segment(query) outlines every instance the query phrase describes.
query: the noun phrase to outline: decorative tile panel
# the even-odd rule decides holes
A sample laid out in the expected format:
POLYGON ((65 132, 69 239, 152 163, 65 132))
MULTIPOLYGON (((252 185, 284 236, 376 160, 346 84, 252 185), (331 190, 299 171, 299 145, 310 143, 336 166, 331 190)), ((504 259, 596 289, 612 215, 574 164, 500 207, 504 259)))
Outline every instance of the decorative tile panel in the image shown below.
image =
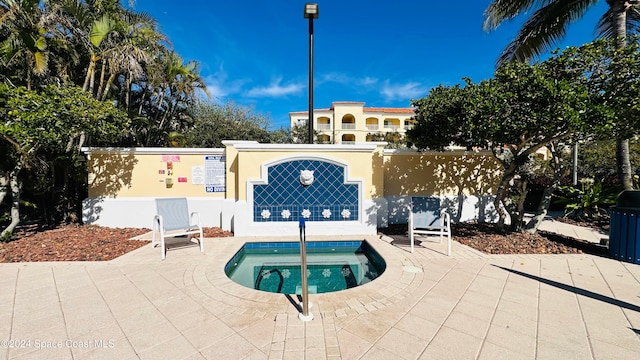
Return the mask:
POLYGON ((346 167, 326 161, 305 159, 284 162, 267 167, 268 184, 253 184, 253 218, 255 222, 275 222, 298 221, 303 215, 307 221, 359 221, 359 185, 346 183, 346 167), (300 170, 310 170, 314 172, 314 181, 309 185, 305 186, 300 181, 300 170))

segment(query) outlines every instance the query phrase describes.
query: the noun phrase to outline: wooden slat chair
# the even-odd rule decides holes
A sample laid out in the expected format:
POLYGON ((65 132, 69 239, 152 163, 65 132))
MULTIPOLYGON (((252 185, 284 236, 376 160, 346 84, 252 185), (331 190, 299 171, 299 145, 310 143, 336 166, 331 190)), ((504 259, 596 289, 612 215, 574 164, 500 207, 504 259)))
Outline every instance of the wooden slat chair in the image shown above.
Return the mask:
POLYGON ((200 225, 199 215, 196 211, 189 214, 187 198, 158 198, 156 201, 157 215, 154 215, 152 245, 154 247, 160 245, 162 250, 161 257, 163 261, 166 257, 166 251, 167 249, 165 239, 182 236, 187 236, 198 235, 197 238, 201 252, 204 252, 203 241, 203 231, 200 225), (159 241, 156 240, 157 233, 159 233, 159 241))
POLYGON ((428 235, 440 235, 440 243, 446 234, 448 240, 447 255, 451 256, 451 234, 450 215, 445 211, 440 208, 440 199, 433 197, 411 197, 411 210, 409 218, 409 234, 411 246, 411 252, 414 253, 414 248, 415 234, 428 235))

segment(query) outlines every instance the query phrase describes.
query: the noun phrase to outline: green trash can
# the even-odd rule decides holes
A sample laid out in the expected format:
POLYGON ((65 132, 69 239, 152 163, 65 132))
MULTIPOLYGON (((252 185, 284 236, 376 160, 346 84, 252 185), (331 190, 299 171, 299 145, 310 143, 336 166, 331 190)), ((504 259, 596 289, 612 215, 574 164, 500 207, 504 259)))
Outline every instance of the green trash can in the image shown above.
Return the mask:
POLYGON ((636 264, 640 264, 640 190, 625 190, 618 197, 615 206, 610 207, 609 256, 619 260, 636 264))

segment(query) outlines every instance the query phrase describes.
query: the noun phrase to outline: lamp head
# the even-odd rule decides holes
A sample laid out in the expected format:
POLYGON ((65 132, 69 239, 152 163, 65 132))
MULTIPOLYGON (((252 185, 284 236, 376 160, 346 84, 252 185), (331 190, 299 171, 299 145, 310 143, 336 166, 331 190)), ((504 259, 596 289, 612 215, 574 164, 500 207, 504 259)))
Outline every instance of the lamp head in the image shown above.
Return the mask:
POLYGON ((318 19, 319 15, 319 11, 318 4, 316 3, 307 3, 305 4, 304 13, 304 18, 318 19))

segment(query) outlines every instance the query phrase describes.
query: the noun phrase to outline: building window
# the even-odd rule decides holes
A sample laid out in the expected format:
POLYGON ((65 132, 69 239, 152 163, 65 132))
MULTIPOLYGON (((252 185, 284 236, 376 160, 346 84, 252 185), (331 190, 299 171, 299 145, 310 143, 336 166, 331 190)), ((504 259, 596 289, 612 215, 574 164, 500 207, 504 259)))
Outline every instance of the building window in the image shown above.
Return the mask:
POLYGON ((317 124, 316 129, 319 130, 331 130, 331 119, 328 117, 318 117, 317 120, 317 124))
POLYGON ((367 130, 373 131, 377 131, 379 128, 379 122, 377 118, 367 118, 366 121, 366 126, 367 130))
POLYGON ((353 134, 343 134, 342 137, 342 143, 345 144, 354 144, 355 142, 355 135, 353 134))
POLYGON ((384 120, 384 127, 385 129, 394 131, 398 130, 400 126, 400 122, 399 119, 387 119, 389 120, 384 120))
POLYGON ((345 130, 351 130, 356 129, 355 117, 351 114, 347 114, 343 116, 342 121, 342 129, 345 130))
POLYGON ((331 138, 329 135, 323 134, 321 136, 320 134, 317 138, 318 143, 323 144, 330 144, 331 142, 331 138))
POLYGON ((404 129, 407 130, 411 129, 413 125, 413 121, 409 120, 405 120, 404 123, 404 129))

